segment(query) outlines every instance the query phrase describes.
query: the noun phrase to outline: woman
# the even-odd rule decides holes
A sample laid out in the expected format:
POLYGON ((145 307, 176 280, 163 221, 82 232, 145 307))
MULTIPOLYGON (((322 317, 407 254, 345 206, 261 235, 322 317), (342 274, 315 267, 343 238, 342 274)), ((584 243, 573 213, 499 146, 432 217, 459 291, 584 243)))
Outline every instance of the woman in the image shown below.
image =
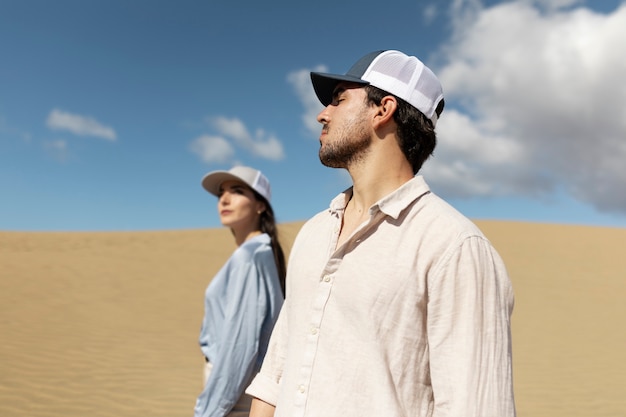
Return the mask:
POLYGON ((285 261, 283 252, 278 241, 275 220, 270 201, 270 185, 268 179, 259 171, 249 167, 237 166, 228 171, 217 171, 207 174, 202 181, 203 187, 210 193, 218 197, 218 211, 222 225, 230 228, 238 247, 207 287, 205 295, 205 313, 199 339, 200 346, 205 358, 205 388, 196 401, 195 417, 248 416, 251 398, 243 392, 259 369, 266 351, 272 329, 283 303, 285 287, 285 261))

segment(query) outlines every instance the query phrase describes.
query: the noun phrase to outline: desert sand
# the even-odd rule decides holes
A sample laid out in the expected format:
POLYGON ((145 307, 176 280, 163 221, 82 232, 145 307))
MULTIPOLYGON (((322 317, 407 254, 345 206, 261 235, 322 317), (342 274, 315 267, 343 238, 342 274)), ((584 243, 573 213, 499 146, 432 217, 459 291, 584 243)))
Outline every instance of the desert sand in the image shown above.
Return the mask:
MULTIPOLYGON (((196 396, 201 391, 202 359, 196 343, 203 309, 204 288, 235 247, 229 232, 226 228, 153 232, 0 232, 0 417, 77 416, 191 416, 196 396)), ((476 221, 507 262, 517 299, 512 322, 515 392, 519 417, 614 417, 626 415, 626 290, 626 229, 509 222, 476 221)), ((281 239, 288 252, 301 223, 281 224, 281 239)))

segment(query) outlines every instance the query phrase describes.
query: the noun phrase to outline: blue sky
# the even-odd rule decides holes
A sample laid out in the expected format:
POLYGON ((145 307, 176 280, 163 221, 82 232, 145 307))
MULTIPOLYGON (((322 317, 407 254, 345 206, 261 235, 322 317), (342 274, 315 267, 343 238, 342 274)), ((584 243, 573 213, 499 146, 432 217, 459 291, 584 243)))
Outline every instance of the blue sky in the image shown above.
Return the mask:
POLYGON ((344 73, 362 54, 379 49, 397 49, 419 57, 441 77, 447 106, 438 125, 438 147, 422 172, 433 189, 470 218, 513 220, 626 227, 626 54, 622 53, 626 30, 626 5, 621 1, 532 0, 502 1, 314 1, 225 2, 190 0, 0 0, 0 230, 70 231, 187 229, 219 226, 214 199, 199 186, 204 173, 242 163, 261 169, 272 182, 274 206, 279 222, 304 220, 327 207, 329 200, 350 184, 346 172, 323 167, 317 158, 319 127, 314 117, 321 108, 314 96, 307 73, 312 70, 344 73))

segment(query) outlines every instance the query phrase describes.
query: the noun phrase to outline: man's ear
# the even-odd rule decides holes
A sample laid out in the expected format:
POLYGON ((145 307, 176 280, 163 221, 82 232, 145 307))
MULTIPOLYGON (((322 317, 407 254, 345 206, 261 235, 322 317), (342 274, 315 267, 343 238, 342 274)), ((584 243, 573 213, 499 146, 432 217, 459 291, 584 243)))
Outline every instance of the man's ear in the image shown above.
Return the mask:
POLYGON ((374 118, 375 128, 377 128, 393 120, 393 115, 397 108, 397 101, 394 96, 389 95, 382 98, 380 105, 377 106, 377 111, 374 118))

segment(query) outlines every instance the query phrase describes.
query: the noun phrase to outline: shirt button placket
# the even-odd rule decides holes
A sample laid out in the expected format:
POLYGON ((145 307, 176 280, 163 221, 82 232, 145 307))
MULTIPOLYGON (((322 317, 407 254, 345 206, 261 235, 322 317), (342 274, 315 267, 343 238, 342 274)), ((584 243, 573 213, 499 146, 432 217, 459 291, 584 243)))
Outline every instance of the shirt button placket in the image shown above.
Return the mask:
POLYGON ((303 356, 303 362, 301 370, 301 382, 297 387, 297 394, 295 407, 304 413, 304 409, 308 392, 308 384, 310 383, 312 371, 312 365, 316 356, 318 339, 324 314, 324 308, 330 296, 332 285, 332 277, 329 273, 322 276, 312 304, 309 334, 303 356))

